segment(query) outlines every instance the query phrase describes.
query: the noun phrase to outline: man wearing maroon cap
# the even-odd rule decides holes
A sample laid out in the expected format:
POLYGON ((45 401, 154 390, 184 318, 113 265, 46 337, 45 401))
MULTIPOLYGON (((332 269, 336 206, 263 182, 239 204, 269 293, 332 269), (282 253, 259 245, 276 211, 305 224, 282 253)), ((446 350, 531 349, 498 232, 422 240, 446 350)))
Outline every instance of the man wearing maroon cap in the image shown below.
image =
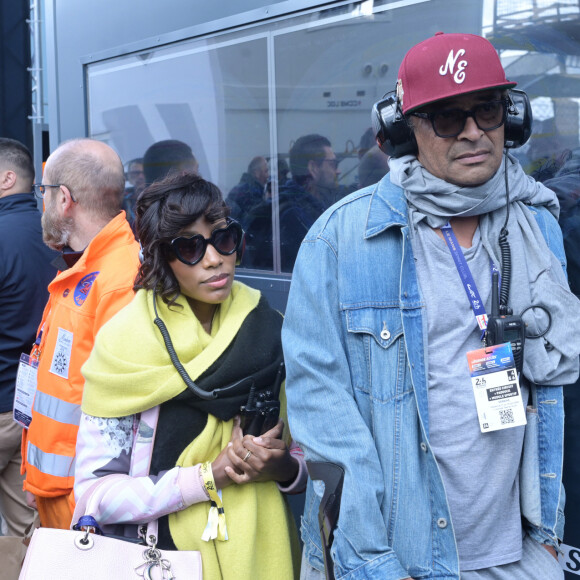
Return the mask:
MULTIPOLYGON (((514 90, 491 43, 476 35, 439 33, 410 49, 401 64, 395 93, 376 105, 373 113, 378 145, 391 156, 390 171, 380 182, 352 194, 330 208, 311 228, 301 247, 295 267, 283 331, 289 423, 308 460, 334 463, 345 471, 339 515, 330 554, 336 578, 361 579, 555 579, 564 577, 556 557, 563 530, 562 448, 563 406, 561 385, 574 382, 578 375, 580 301, 570 292, 562 266, 565 262, 555 194, 526 175, 508 149, 522 145, 531 132, 531 110, 525 94, 514 90)), ((324 567, 317 514, 323 489, 319 482, 309 482, 302 528, 304 551, 302 579, 322 578, 324 567)))

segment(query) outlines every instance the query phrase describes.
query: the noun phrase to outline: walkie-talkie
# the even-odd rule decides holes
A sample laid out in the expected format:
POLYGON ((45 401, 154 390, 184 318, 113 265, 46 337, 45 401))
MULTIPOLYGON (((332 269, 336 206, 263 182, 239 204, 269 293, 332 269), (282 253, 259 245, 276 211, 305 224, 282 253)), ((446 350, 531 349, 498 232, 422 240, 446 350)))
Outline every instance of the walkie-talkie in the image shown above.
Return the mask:
POLYGON ((252 385, 246 405, 241 407, 241 426, 244 435, 249 434, 249 435, 258 436, 273 428, 277 424, 280 412, 280 403, 279 398, 281 386, 285 376, 285 367, 284 362, 281 362, 272 388, 256 394, 255 385, 252 385))
POLYGON ((497 272, 492 273, 492 296, 491 315, 488 317, 487 328, 484 339, 485 347, 510 342, 517 372, 520 373, 523 367, 524 353, 525 329, 525 325, 521 316, 512 314, 510 309, 504 306, 505 314, 501 314, 499 302, 498 287, 499 276, 497 272))

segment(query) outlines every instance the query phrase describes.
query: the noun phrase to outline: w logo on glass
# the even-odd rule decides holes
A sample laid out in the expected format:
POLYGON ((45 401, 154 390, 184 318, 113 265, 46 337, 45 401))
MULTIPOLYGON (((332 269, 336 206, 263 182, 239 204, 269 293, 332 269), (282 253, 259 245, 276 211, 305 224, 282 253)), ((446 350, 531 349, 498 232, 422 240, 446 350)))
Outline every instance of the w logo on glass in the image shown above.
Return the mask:
POLYGON ((438 73, 442 76, 449 74, 451 75, 455 83, 459 84, 463 83, 466 77, 466 74, 464 70, 468 64, 466 60, 459 60, 457 59, 465 54, 465 49, 459 49, 455 55, 453 50, 450 51, 446 61, 445 65, 441 66, 438 73))

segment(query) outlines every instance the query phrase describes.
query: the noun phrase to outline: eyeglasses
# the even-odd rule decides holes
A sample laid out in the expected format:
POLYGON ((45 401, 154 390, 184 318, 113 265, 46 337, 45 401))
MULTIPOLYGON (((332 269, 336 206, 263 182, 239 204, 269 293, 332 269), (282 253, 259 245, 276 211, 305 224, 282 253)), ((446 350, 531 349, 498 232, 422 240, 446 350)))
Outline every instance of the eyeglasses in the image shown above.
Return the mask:
POLYGON ((232 221, 224 228, 214 230, 209 238, 204 238, 200 233, 189 237, 181 236, 173 239, 170 244, 175 255, 182 263, 193 266, 202 260, 205 254, 208 244, 211 244, 220 255, 228 256, 239 250, 242 243, 243 236, 243 232, 242 228, 238 222, 232 221))
POLYGON ((506 106, 507 104, 505 100, 493 100, 478 105, 469 110, 465 110, 457 108, 441 110, 429 113, 414 112, 410 115, 429 120, 436 135, 441 138, 448 138, 455 137, 463 132, 468 117, 473 118, 476 124, 479 129, 486 132, 498 128, 504 124, 506 116, 506 106))
MULTIPOLYGON (((39 199, 44 199, 46 192, 47 188, 60 188, 65 184, 56 184, 52 185, 48 184, 38 184, 39 183, 32 185, 35 196, 39 199)), ((68 189, 72 201, 75 203, 77 202, 73 196, 72 192, 68 186, 64 186, 68 189)))
POLYGON ((35 194, 37 198, 42 199, 43 199, 46 192, 47 188, 57 188, 61 187, 61 184, 54 185, 50 185, 40 184, 37 183, 32 186, 35 194))
POLYGON ((332 159, 328 159, 326 158, 321 161, 323 162, 327 162, 334 170, 338 169, 339 161, 337 158, 332 159))

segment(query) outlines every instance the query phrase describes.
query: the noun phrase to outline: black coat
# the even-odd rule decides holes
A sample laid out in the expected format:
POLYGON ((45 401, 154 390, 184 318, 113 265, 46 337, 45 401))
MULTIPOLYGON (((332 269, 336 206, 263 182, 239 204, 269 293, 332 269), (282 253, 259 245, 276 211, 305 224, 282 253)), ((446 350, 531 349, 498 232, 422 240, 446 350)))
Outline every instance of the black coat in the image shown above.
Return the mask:
POLYGON ((58 271, 49 263, 58 255, 44 244, 42 238, 41 217, 33 193, 9 195, 0 199, 0 413, 12 411, 16 374, 21 353, 30 353, 48 296, 47 287, 58 271))

